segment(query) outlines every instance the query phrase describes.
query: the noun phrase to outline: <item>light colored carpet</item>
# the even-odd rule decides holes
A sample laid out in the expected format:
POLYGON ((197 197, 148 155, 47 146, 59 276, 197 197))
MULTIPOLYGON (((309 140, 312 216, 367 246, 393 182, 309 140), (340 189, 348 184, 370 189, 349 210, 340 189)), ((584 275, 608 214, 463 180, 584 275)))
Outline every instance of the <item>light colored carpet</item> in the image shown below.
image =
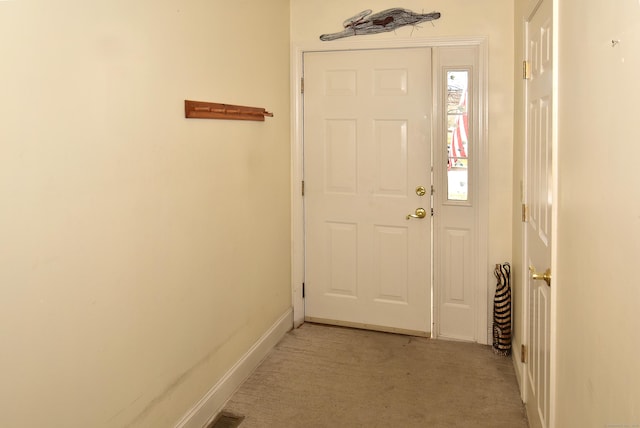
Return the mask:
POLYGON ((523 405, 520 399, 511 359, 495 355, 489 346, 436 340, 360 330, 310 324, 305 324, 300 328, 289 332, 228 402, 223 411, 245 416, 240 428, 264 427, 459 427, 524 428, 528 426, 523 405))

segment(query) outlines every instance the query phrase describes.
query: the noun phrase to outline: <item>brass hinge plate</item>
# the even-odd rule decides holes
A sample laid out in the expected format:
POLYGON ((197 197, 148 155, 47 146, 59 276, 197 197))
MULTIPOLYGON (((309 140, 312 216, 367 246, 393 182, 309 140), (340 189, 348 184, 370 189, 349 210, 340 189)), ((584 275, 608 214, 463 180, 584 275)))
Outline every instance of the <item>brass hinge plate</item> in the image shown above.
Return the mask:
POLYGON ((526 79, 530 79, 531 75, 531 71, 530 62, 526 60, 524 61, 523 62, 523 79, 528 80, 526 79))
POLYGON ((521 211, 522 218, 522 222, 527 222, 528 220, 528 211, 527 206, 526 204, 522 204, 522 213, 521 211))
POLYGON ((301 94, 304 94, 304 77, 302 77, 301 80, 301 94))
POLYGON ((303 180, 301 183, 301 195, 304 196, 305 194, 305 183, 303 180))
POLYGON ((521 347, 521 361, 522 363, 526 363, 527 362, 526 360, 527 350, 526 345, 522 344, 521 347))

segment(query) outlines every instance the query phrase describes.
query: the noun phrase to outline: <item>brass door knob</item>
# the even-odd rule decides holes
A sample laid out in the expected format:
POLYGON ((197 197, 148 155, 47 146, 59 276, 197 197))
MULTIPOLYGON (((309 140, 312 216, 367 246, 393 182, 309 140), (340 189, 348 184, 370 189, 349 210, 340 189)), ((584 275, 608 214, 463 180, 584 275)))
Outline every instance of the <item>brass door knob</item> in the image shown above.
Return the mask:
POLYGON ((529 270, 531 275, 532 280, 544 280, 550 288, 551 284, 551 271, 552 270, 548 269, 542 274, 537 273, 535 267, 531 266, 529 266, 529 270))
POLYGON ((406 217, 407 221, 408 220, 412 218, 422 218, 426 217, 426 210, 423 208, 418 208, 415 210, 415 214, 408 214, 406 217))

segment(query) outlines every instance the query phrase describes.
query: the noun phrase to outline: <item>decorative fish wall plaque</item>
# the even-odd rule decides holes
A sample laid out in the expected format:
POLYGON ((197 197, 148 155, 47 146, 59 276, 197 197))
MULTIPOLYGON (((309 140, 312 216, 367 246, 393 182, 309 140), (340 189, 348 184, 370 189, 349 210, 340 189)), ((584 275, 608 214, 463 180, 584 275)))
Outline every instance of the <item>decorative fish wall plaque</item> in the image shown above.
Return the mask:
POLYGON ((392 31, 400 27, 408 25, 415 25, 419 23, 439 19, 441 15, 439 12, 435 12, 424 14, 419 14, 409 10, 400 8, 391 8, 372 15, 372 10, 368 9, 354 16, 349 18, 343 22, 344 30, 338 33, 324 34, 319 37, 323 42, 356 35, 373 34, 392 31))

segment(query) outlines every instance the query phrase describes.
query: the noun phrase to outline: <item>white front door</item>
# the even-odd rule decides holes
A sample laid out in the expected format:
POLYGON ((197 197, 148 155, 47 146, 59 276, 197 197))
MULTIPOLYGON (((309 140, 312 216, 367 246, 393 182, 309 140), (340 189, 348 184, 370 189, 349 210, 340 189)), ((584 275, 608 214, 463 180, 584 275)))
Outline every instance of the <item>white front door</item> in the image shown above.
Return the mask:
POLYGON ((550 412, 550 285, 542 277, 551 266, 552 206, 554 200, 552 168, 552 39, 552 0, 542 0, 528 21, 527 51, 530 68, 530 76, 527 82, 526 196, 526 202, 528 214, 525 229, 525 259, 530 270, 529 278, 524 287, 527 301, 527 336, 526 379, 527 388, 526 399, 528 416, 532 427, 548 427, 550 412))
POLYGON ((431 260, 430 170, 431 138, 431 52, 429 48, 320 52, 304 53, 304 107, 305 259, 305 320, 426 335, 430 332, 431 260), (406 217, 422 213, 417 208, 424 209, 425 218, 406 217))

